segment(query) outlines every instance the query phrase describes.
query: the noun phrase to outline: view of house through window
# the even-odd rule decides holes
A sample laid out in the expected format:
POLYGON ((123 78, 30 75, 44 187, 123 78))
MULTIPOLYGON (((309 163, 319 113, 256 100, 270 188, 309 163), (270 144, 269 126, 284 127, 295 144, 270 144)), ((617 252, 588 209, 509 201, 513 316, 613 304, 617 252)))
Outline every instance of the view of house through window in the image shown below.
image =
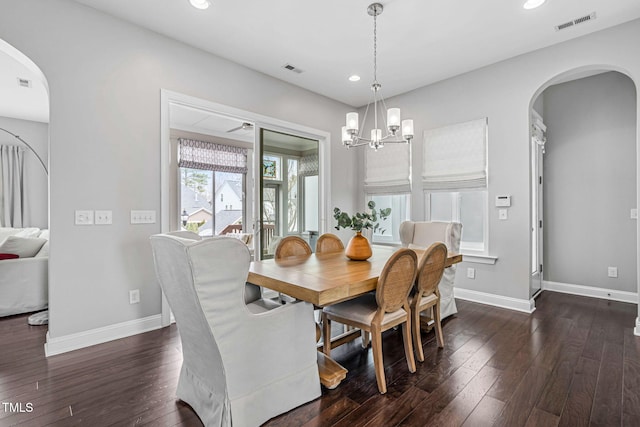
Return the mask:
POLYGON ((194 169, 182 167, 180 171, 181 183, 181 218, 183 228, 194 232, 202 236, 209 236, 220 235, 242 231, 242 227, 244 215, 244 200, 243 196, 244 184, 244 174, 227 172, 217 172, 206 170, 194 169))

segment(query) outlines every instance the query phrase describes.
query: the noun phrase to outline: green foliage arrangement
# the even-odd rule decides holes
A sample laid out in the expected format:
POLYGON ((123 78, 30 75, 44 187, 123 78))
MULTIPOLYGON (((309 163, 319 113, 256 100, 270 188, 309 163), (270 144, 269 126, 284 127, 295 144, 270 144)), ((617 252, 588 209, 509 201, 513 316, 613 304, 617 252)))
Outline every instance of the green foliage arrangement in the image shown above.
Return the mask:
POLYGON ((334 217, 337 221, 336 231, 342 228, 351 228, 353 231, 360 232, 364 229, 373 229, 374 232, 378 231, 382 234, 386 231, 380 227, 379 220, 383 221, 387 219, 391 212, 391 208, 375 210, 375 202, 369 200, 368 205, 370 212, 358 212, 352 216, 336 207, 334 209, 334 217))

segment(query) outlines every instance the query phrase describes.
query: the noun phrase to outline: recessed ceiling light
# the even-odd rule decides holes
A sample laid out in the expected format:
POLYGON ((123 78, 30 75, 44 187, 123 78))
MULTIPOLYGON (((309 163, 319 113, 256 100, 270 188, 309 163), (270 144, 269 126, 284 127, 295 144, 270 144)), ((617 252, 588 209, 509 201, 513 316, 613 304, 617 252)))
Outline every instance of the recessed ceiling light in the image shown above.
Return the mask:
POLYGON ((526 0, 523 6, 526 9, 533 9, 538 7, 545 3, 546 0, 526 0))
POLYGON ((354 74, 349 77, 349 81, 354 82, 356 82, 360 80, 360 76, 354 74))
POLYGON ((210 5, 210 4, 209 0, 189 0, 190 4, 194 7, 198 9, 203 10, 207 9, 210 5))

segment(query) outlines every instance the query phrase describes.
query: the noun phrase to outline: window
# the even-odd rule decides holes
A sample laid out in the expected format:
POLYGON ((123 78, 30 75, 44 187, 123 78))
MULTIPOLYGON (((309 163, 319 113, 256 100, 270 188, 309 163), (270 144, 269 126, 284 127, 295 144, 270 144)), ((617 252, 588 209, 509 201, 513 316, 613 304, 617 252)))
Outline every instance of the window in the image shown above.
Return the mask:
POLYGON ((368 199, 375 202, 377 211, 381 209, 391 208, 391 214, 385 221, 379 221, 380 229, 372 234, 372 241, 375 243, 400 243, 400 238, 399 233, 400 223, 409 219, 408 215, 410 210, 410 195, 406 194, 394 194, 390 195, 371 195, 368 199))
POLYGON ((424 135, 422 180, 425 193, 425 212, 428 220, 437 221, 453 221, 462 223, 461 250, 486 254, 487 250, 488 207, 487 176, 487 137, 488 131, 487 118, 481 119, 425 131, 424 135))
POLYGON ((238 233, 243 231, 245 212, 244 196, 247 159, 247 150, 237 147, 179 138, 180 158, 179 162, 180 184, 180 207, 182 228, 195 232, 202 236, 224 235, 230 233, 238 233))
POLYGON ((434 192, 428 193, 426 200, 427 205, 426 210, 429 220, 434 221, 459 222, 463 224, 461 240, 461 250, 465 251, 480 252, 486 252, 485 248, 487 225, 487 219, 486 215, 487 209, 487 190, 482 190, 478 191, 440 192, 434 192))
POLYGON ((381 229, 372 235, 372 242, 377 243, 400 243, 399 230, 400 222, 409 219, 411 182, 410 176, 411 153, 409 144, 388 144, 378 150, 367 149, 365 153, 365 191, 367 195, 367 201, 371 200, 376 203, 376 210, 391 208, 391 214, 387 220, 379 222, 381 229), (382 234, 380 230, 386 230, 382 234))

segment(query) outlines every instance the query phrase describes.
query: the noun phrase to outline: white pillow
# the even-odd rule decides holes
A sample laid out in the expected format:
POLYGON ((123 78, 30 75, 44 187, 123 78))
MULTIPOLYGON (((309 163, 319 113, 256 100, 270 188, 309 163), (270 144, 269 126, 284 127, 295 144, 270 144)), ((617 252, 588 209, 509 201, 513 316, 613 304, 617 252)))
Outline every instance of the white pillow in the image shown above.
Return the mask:
POLYGON ((9 236, 0 246, 0 253, 18 254, 20 258, 25 258, 34 257, 42 247, 46 241, 46 239, 36 238, 26 238, 14 236, 9 236))
POLYGON ((37 237, 40 233, 40 229, 38 228, 31 227, 29 228, 24 228, 14 235, 20 237, 28 238, 37 237))

